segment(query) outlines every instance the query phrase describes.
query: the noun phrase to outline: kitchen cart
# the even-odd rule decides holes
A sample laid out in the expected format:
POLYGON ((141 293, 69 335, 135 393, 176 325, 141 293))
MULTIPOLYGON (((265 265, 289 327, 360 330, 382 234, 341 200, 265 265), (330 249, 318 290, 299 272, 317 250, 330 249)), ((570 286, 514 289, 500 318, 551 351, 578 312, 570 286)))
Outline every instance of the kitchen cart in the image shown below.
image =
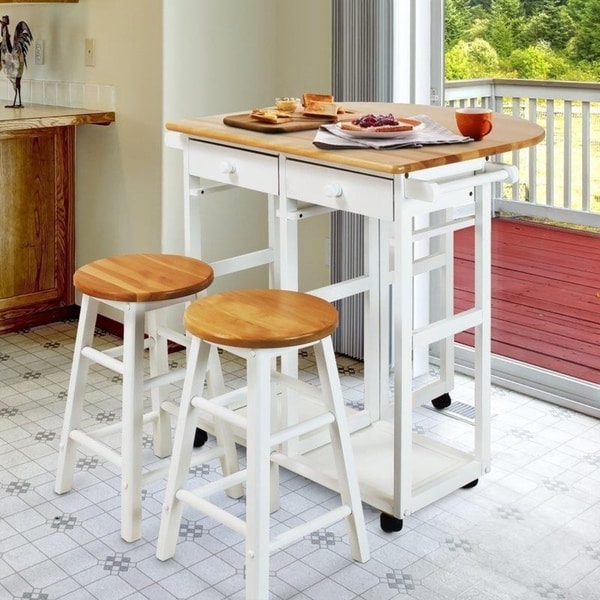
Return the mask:
MULTIPOLYGON (((269 265, 271 285, 289 289, 298 288, 298 221, 339 209, 364 216, 365 253, 363 275, 310 292, 331 301, 363 293, 365 299, 364 408, 348 412, 363 501, 381 511, 384 530, 400 530, 404 517, 458 489, 474 485, 490 468, 490 244, 493 190, 499 185, 516 183, 516 168, 496 160, 499 155, 535 145, 544 138, 543 129, 532 122, 495 113, 493 132, 481 141, 386 150, 370 149, 324 149, 314 146, 315 130, 268 133, 227 126, 220 115, 167 123, 167 144, 183 151, 185 252, 203 258, 200 230, 200 202, 218 202, 218 191, 234 186, 262 192, 268 197, 269 238, 266 248, 211 263, 217 276, 261 265, 269 265), (430 401, 441 405, 454 388, 454 336, 464 330, 474 330, 474 420, 472 448, 466 449, 412 432, 414 407, 430 401), (453 300, 453 232, 471 225, 475 230, 474 302, 467 310, 455 312, 453 300), (415 279, 426 277, 432 306, 425 322, 415 322, 415 279), (414 375, 413 354, 424 350, 436 364, 436 372, 421 385, 414 375), (390 387, 390 365, 394 382, 390 387)), ((274 459, 286 468, 336 490, 328 441, 318 434, 274 454, 274 459)), ((423 115, 455 132, 454 109, 404 104, 354 103, 343 106, 357 112, 406 116, 423 115)), ((282 364, 284 370, 295 370, 295 364, 282 364)))

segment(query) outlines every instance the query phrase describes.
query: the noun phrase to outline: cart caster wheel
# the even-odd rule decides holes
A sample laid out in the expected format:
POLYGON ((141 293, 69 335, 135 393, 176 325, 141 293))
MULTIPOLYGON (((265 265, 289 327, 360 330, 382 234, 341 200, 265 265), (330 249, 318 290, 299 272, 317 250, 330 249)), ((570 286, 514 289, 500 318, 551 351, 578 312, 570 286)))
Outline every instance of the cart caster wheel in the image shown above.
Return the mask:
POLYGON ((478 483, 478 479, 476 479, 462 486, 462 489, 469 489, 475 487, 478 483))
POLYGON ((380 515, 380 527, 384 532, 389 533, 397 532, 401 530, 403 526, 403 520, 395 517, 387 513, 382 512, 380 515))
POLYGON ((441 410, 447 408, 451 403, 451 397, 447 392, 438 397, 434 398, 431 402, 435 409, 441 410))
POLYGON ((195 432, 194 439, 193 447, 196 448, 202 447, 206 442, 208 438, 208 434, 203 430, 199 428, 197 428, 195 432))

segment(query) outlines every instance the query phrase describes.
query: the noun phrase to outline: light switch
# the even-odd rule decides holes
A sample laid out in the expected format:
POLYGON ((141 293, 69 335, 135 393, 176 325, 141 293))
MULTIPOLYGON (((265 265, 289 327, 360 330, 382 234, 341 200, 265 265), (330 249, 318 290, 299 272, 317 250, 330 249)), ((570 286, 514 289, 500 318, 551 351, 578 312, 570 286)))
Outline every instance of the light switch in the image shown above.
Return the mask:
POLYGON ((96 63, 95 52, 95 39, 89 38, 85 38, 85 65, 89 67, 93 67, 96 63))

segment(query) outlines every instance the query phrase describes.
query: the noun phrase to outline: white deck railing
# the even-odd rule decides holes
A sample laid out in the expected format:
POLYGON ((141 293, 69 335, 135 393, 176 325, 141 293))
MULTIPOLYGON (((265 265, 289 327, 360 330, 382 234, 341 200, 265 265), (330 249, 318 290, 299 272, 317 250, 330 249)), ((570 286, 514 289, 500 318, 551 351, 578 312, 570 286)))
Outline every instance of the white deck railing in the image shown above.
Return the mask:
POLYGON ((535 121, 545 129, 546 137, 543 142, 531 148, 514 152, 502 158, 519 166, 520 183, 497 189, 496 211, 550 219, 555 221, 600 227, 600 84, 585 82, 572 82, 500 79, 483 79, 446 82, 445 101, 448 106, 486 106, 498 111, 535 121))

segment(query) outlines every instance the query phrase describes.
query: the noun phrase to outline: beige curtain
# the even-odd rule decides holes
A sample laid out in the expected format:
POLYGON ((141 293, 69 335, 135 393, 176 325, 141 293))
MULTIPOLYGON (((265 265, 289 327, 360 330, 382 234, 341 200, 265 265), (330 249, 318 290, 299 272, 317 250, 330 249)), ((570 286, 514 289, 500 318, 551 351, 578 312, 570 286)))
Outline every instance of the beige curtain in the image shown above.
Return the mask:
MULTIPOLYGON (((392 101, 393 87, 393 0, 332 0, 333 55, 332 60, 332 89, 336 100, 341 102, 362 101, 392 101)), ((331 279, 333 283, 361 275, 364 267, 364 252, 363 217, 338 211, 331 217, 331 279)), ((337 352, 358 359, 363 359, 364 319, 363 310, 364 304, 362 296, 355 296, 335 302, 340 314, 340 325, 334 337, 334 344, 337 352)))

